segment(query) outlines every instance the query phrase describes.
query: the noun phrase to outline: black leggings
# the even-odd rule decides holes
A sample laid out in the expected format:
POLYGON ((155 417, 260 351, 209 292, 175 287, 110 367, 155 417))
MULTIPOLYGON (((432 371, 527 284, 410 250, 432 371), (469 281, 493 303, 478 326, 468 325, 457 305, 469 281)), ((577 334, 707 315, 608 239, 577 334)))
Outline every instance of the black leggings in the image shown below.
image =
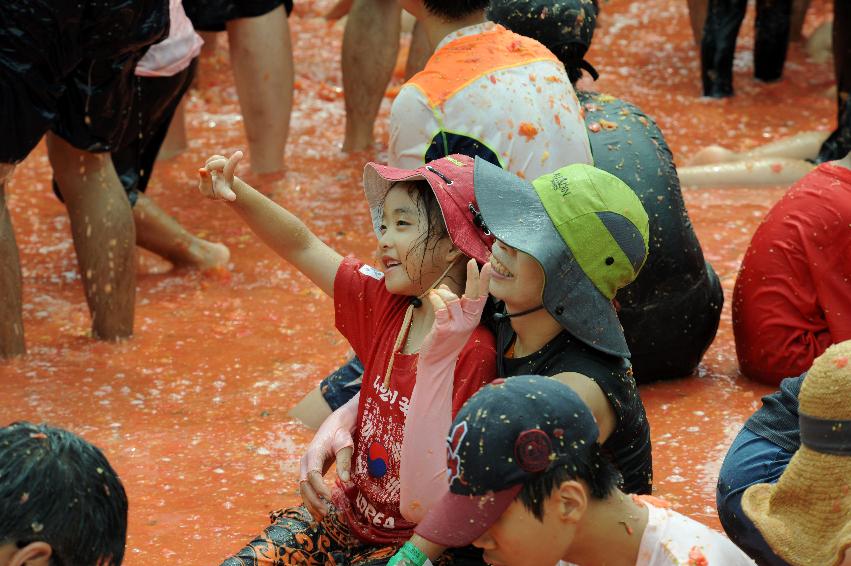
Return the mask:
MULTIPOLYGON (((701 57, 703 92, 704 96, 721 97, 733 96, 733 85, 732 74, 734 53, 737 37, 746 12, 747 0, 709 0, 707 15, 704 25, 701 46, 701 57)), ((767 81, 777 80, 781 77, 786 57, 789 41, 792 0, 756 0, 757 13, 755 25, 754 74, 756 78, 767 81)), ((837 4, 843 1, 837 0, 837 4)))
POLYGON ((838 122, 837 128, 823 145, 817 159, 817 163, 844 158, 851 149, 851 108, 848 103, 848 98, 851 93, 851 30, 851 3, 847 0, 834 0, 833 45, 834 64, 837 87, 838 122))

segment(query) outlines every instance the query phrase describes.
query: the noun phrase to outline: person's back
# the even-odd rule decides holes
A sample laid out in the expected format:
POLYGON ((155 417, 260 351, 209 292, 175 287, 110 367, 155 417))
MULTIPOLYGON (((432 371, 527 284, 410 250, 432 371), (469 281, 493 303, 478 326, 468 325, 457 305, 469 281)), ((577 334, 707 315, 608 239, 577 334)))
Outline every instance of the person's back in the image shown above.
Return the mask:
POLYGON ((0 429, 0 566, 11 564, 24 564, 32 566, 119 566, 123 559, 126 539, 128 502, 123 485, 101 451, 73 433, 49 426, 19 422, 0 429))
POLYGON ((595 166, 620 178, 636 192, 650 219, 650 247, 647 262, 636 280, 618 292, 619 315, 631 351, 634 374, 638 383, 659 379, 683 377, 692 373, 715 336, 724 299, 720 282, 711 265, 706 261, 686 209, 671 151, 655 121, 631 103, 608 95, 578 90, 577 95, 583 107, 595 166))
MULTIPOLYGON (((437 42, 435 52, 421 72, 415 75, 402 87, 391 109, 389 161, 392 165, 409 168, 454 153, 481 157, 522 177, 531 179, 571 163, 593 163, 578 103, 563 66, 549 50, 538 42, 488 22, 460 27, 460 19, 444 25, 456 28, 437 42)), ((408 2, 416 6, 405 6, 415 13, 434 39, 441 35, 433 30, 452 15, 452 9, 439 2, 420 3, 408 2)))
POLYGON ((776 386, 782 378, 803 373, 829 345, 851 338, 851 168, 851 156, 842 161, 822 164, 791 188, 772 208, 756 231, 744 256, 733 294, 733 325, 737 354, 742 372, 752 378, 776 386))

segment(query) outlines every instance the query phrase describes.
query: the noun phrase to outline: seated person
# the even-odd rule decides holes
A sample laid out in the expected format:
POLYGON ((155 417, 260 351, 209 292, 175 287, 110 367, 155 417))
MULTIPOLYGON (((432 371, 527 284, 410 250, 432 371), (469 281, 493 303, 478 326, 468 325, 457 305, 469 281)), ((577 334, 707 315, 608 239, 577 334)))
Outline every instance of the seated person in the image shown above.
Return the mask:
POLYGON ((125 550, 128 502, 122 483, 101 451, 73 433, 46 425, 17 422, 0 429, 0 549, 0 566, 120 566, 125 550))
POLYGON ((851 394, 851 366, 847 365, 851 350, 851 340, 830 347, 817 359, 807 374, 784 380, 778 392, 763 398, 763 406, 747 421, 728 452, 720 473, 717 490, 718 515, 728 536, 760 565, 783 566, 790 564, 851 564, 851 522, 851 497, 839 478, 851 478, 851 454, 848 427, 837 427, 837 422, 847 422, 851 416, 847 400, 851 394))
MULTIPOLYGON (((404 462, 404 429, 410 407, 411 395, 420 371, 417 359, 436 318, 431 303, 422 300, 430 290, 442 283, 460 294, 469 271, 486 262, 491 236, 474 220, 473 161, 465 156, 451 156, 410 171, 369 163, 364 172, 364 189, 372 214, 382 260, 383 273, 352 258, 345 258, 320 240, 299 219, 233 175, 242 153, 238 151, 229 159, 214 155, 200 171, 202 194, 227 201, 260 238, 334 300, 337 327, 363 361, 368 378, 357 402, 357 424, 354 428, 351 482, 341 480, 331 497, 333 504, 324 501, 313 516, 306 505, 276 511, 265 531, 224 562, 227 566, 267 564, 289 565, 340 563, 365 566, 392 555, 412 534, 416 519, 403 507, 399 474, 404 462)), ((454 410, 496 374, 493 335, 479 325, 462 347, 452 378, 451 404, 454 410)), ((462 548, 446 558, 459 565, 481 565, 480 551, 462 548)))
MULTIPOLYGON (((564 68, 555 56, 538 42, 484 20, 488 0, 402 0, 403 7, 417 18, 435 51, 423 69, 403 85, 391 108, 388 159, 389 165, 412 169, 432 160, 455 153, 481 157, 522 177, 531 179, 573 163, 592 163, 592 158, 579 105, 564 68)), ((360 390, 362 367, 356 358, 326 378, 291 411, 289 415, 316 429, 333 410, 342 406, 360 390)))
POLYGON ((740 566, 754 564, 746 555, 722 535, 670 509, 663 501, 647 496, 630 496, 617 488, 617 476, 598 444, 599 428, 590 410, 573 390, 555 380, 539 376, 519 376, 493 382, 474 395, 454 418, 448 439, 447 466, 449 490, 416 529, 417 535, 447 546, 472 544, 484 550, 485 562, 506 566, 553 565, 560 561, 578 564, 635 564, 639 566, 678 566, 682 564, 740 566))
MULTIPOLYGON (((647 262, 635 281, 617 292, 618 314, 629 346, 634 375, 638 383, 691 375, 715 336, 724 299, 720 283, 712 267, 705 259, 685 206, 671 152, 655 122, 634 105, 606 94, 576 90, 582 106, 595 166, 621 179, 637 194, 650 219, 650 247, 647 262)), ((572 82, 579 81, 584 69, 596 79, 596 71, 584 58, 591 44, 598 9, 592 0, 568 0, 559 2, 560 10, 554 11, 550 0, 493 0, 488 15, 492 20, 518 33, 539 40, 562 61, 572 82)))
POLYGON ((791 188, 772 208, 756 231, 744 256, 733 294, 733 327, 737 355, 742 373, 753 379, 775 386, 785 377, 799 375, 810 367, 815 359, 830 345, 851 338, 851 154, 841 161, 822 164, 791 188))

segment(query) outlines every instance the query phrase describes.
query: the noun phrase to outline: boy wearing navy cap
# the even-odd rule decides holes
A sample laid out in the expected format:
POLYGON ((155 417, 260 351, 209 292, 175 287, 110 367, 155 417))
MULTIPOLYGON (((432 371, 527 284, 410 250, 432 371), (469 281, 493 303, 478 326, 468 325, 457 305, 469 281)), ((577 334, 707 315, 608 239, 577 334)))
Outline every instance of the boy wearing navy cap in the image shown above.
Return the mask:
POLYGON ((561 560, 582 565, 593 564, 659 566, 685 564, 749 565, 754 563, 721 534, 661 505, 658 499, 628 496, 617 488, 617 473, 601 452, 596 421, 587 407, 572 389, 553 379, 537 376, 517 376, 488 385, 470 398, 454 419, 449 438, 447 465, 450 489, 415 530, 420 536, 446 546, 463 546, 471 543, 483 549, 486 563, 505 566, 553 565, 561 560))

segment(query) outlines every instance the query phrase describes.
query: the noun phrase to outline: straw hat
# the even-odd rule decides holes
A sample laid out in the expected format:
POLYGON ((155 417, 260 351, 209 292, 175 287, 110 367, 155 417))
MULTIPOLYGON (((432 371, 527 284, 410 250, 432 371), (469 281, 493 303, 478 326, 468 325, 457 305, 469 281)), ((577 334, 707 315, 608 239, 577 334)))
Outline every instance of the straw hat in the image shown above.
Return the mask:
POLYGON ((743 509, 775 553, 794 566, 836 566, 842 562, 846 550, 851 549, 851 340, 830 347, 816 360, 803 382, 799 396, 799 411, 801 446, 776 484, 756 484, 745 490, 742 501, 743 509))

